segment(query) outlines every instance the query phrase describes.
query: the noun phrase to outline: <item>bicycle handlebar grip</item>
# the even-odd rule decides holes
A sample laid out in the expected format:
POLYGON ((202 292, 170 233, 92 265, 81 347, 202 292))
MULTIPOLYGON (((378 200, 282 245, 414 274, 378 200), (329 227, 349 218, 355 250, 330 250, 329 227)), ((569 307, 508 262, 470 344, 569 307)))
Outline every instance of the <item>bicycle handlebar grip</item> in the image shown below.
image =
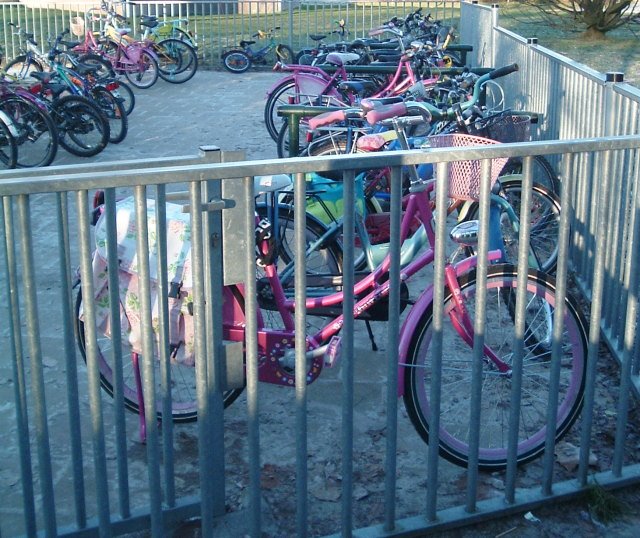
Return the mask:
POLYGON ((517 71, 520 69, 517 63, 513 63, 513 64, 496 69, 490 72, 489 77, 490 79, 494 79, 502 77, 517 71))
POLYGON ((385 119, 406 115, 407 108, 404 102, 401 102, 376 108, 370 111, 366 115, 366 120, 371 126, 385 119))
POLYGON ((339 122, 345 120, 345 110, 336 110, 320 114, 309 119, 309 127, 312 131, 319 127, 339 122))

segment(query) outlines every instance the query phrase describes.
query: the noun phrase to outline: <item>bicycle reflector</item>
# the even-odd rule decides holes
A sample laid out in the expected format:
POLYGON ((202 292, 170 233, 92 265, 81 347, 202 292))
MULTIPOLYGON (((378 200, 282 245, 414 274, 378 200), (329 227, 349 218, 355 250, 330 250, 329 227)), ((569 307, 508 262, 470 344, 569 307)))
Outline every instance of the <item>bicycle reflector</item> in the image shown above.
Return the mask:
POLYGON ((105 86, 108 91, 112 91, 118 89, 119 87, 119 82, 117 81, 110 81, 112 82, 108 82, 105 86))

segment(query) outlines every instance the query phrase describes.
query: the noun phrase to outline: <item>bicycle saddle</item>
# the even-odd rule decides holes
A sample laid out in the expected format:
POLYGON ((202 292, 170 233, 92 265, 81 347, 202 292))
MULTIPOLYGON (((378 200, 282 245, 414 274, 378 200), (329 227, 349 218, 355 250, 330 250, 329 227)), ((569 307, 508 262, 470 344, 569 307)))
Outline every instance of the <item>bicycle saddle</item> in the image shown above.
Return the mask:
POLYGON ((358 61, 361 57, 357 54, 353 53, 347 53, 333 52, 328 54, 326 58, 326 63, 338 66, 342 66, 349 63, 358 61))
POLYGON ((309 37, 311 40, 316 41, 320 41, 326 38, 327 36, 328 35, 310 34, 309 37))
POLYGON ((252 40, 243 40, 241 41, 240 42, 240 47, 244 48, 248 46, 252 45, 256 43, 256 41, 252 40))

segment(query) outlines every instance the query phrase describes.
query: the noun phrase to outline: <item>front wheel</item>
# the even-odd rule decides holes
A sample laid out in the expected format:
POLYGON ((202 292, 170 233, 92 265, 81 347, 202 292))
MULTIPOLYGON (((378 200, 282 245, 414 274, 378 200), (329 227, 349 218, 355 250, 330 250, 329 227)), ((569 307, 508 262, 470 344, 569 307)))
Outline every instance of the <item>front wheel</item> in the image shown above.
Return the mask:
POLYGON ((292 48, 285 44, 278 44, 275 50, 278 60, 285 64, 289 64, 294 63, 296 57, 294 52, 292 48))
POLYGON ((137 88, 144 89, 151 87, 155 84, 159 76, 159 68, 156 59, 146 49, 140 52, 139 60, 136 65, 125 70, 125 76, 130 83, 137 88))
MULTIPOLYGON (((547 423, 547 410, 552 378, 551 342, 546 340, 551 331, 556 305, 556 282, 546 274, 531 270, 527 282, 524 345, 520 405, 516 408, 512 393, 516 335, 514 321, 517 272, 513 266, 497 265, 489 269, 486 289, 487 301, 485 343, 508 368, 504 372, 485 356, 482 360, 481 383, 479 465, 482 471, 496 471, 506 468, 510 414, 516 409, 518 414, 517 463, 523 464, 538 457, 544 452, 547 423)), ((472 324, 475 317, 477 282, 474 272, 459 278, 461 297, 455 297, 449 289, 445 290, 443 341, 444 352, 441 365, 439 451, 444 458, 465 468, 469 463, 471 432, 479 425, 471 424, 470 409, 472 394, 474 355, 472 347, 464 341, 450 320, 460 315, 454 302, 463 300, 472 324)), ((576 420, 582 406, 586 371, 587 350, 586 323, 574 299, 566 297, 563 328, 560 343, 557 421, 555 439, 560 439, 576 420)), ((406 359, 404 402, 413 425, 426 443, 430 440, 431 399, 431 380, 435 373, 432 340, 434 335, 433 308, 431 303, 422 314, 412 335, 406 359)))
POLYGON ((247 71, 251 66, 251 60, 245 52, 241 50, 232 50, 223 54, 222 61, 224 68, 233 73, 239 74, 247 71))
MULTIPOLYGON (((530 260, 533 267, 548 273, 554 273, 557 263, 561 205, 559 198, 542 185, 534 183, 532 187, 532 197, 529 215, 530 226, 529 247, 530 260)), ((516 264, 518 259, 519 237, 510 218, 507 213, 503 212, 500 218, 500 223, 507 263, 516 264)), ((517 217, 521 218, 522 185, 521 176, 504 177, 500 181, 501 187, 499 193, 511 206, 517 217)), ((474 202, 464 220, 479 218, 479 204, 474 202)), ((476 253, 475 248, 469 248, 467 254, 472 255, 476 253)))
POLYGON ((4 68, 4 72, 13 77, 20 80, 23 80, 29 77, 32 72, 43 72, 43 66, 32 58, 29 58, 25 55, 20 55, 7 64, 4 68))

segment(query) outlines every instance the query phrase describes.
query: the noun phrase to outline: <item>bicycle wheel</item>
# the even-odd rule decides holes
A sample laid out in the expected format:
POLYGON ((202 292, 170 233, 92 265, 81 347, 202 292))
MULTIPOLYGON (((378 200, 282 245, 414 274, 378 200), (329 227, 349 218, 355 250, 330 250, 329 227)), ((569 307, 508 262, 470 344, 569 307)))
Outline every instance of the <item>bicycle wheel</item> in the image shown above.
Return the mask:
POLYGON ((105 79, 114 78, 116 75, 115 71, 111 63, 106 59, 98 54, 88 53, 78 57, 78 62, 99 68, 96 72, 96 77, 100 79, 105 79))
MULTIPOLYGON (((556 195, 560 195, 560 181, 551 163, 542 155, 536 155, 533 159, 533 166, 532 170, 533 176, 533 182, 542 185, 556 195)), ((522 158, 512 158, 507 161, 504 167, 501 175, 523 174, 522 164, 523 166, 522 158)))
POLYGON ((222 56, 222 63, 224 68, 233 73, 239 74, 247 71, 251 66, 251 59, 243 50, 235 49, 225 52, 222 56))
MULTIPOLYGON (((487 284, 487 322, 485 343, 510 369, 504 373, 500 372, 491 360, 483 360, 479 465, 482 471, 495 471, 506 468, 510 411, 513 406, 511 390, 514 343, 516 339, 512 311, 516 287, 517 274, 514 266, 499 265, 489 268, 487 284)), ((521 465, 543 454, 547 424, 547 406, 552 365, 550 346, 540 346, 539 332, 550 332, 555 306, 555 282, 548 275, 530 270, 527 285, 524 358, 518 436, 517 461, 521 465)), ((440 411, 439 452, 446 459, 460 466, 468 466, 470 434, 470 410, 473 350, 461 337, 452 323, 445 323, 443 329, 443 355, 440 411)), ((565 302, 564 330, 561 338, 560 375, 558 398, 556 440, 560 439, 577 419, 583 400, 587 354, 586 324, 574 300, 568 296, 565 302)), ((433 336, 433 307, 431 303, 422 314, 412 335, 406 359, 404 402, 413 425, 425 442, 429 442, 431 403, 430 393, 433 362, 431 341, 433 336)), ((473 272, 460 278, 461 296, 472 320, 475 316, 476 279, 473 272)), ((445 290, 445 321, 457 314, 454 297, 450 290, 445 290)))
MULTIPOLYGON (((285 119, 280 127, 276 143, 277 145, 277 154, 279 158, 286 158, 291 156, 289 152, 289 130, 288 121, 285 119)), ((307 141, 306 134, 308 130, 303 122, 301 122, 299 128, 299 138, 297 155, 292 156, 307 155, 306 151, 307 141)))
POLYGON ((0 99, 0 119, 9 129, 16 143, 18 152, 17 156, 16 167, 21 168, 48 166, 55 158, 58 147, 58 134, 55 123, 47 112, 39 107, 34 103, 16 95, 10 95, 0 99))
MULTIPOLYGON (((295 246, 294 227, 294 209, 292 205, 284 204, 278 204, 276 218, 266 205, 262 204, 255 207, 260 218, 269 218, 275 230, 276 250, 281 268, 294 259, 295 246)), ((329 274, 333 275, 342 273, 342 247, 334 237, 332 240, 323 241, 316 249, 309 253, 306 259, 306 269, 308 274, 329 274)), ((322 223, 308 214, 305 222, 306 232, 306 243, 308 247, 322 237, 327 229, 322 223)))
MULTIPOLYGON (((135 106, 136 101, 134 92, 128 84, 121 80, 117 80, 117 87, 109 91, 122 103, 126 116, 130 115, 133 110, 135 106)), ((109 84, 109 81, 105 81, 106 84, 109 84)))
POLYGON ((93 102, 82 96, 69 95, 52 102, 52 113, 57 125, 60 145, 74 155, 85 157, 97 155, 105 148, 109 140, 110 133, 109 124, 102 112, 93 102))
POLYGON ((265 106, 264 118, 267 130, 272 139, 277 142, 280 129, 285 118, 278 115, 278 108, 283 105, 289 105, 293 104, 321 106, 332 104, 336 105, 342 102, 337 91, 333 88, 326 89, 326 81, 314 76, 310 76, 298 82, 288 79, 279 84, 270 94, 266 101, 265 106))
POLYGON ((99 86, 95 86, 91 91, 91 96, 103 113, 109 124, 109 137, 108 141, 111 143, 120 143, 125 139, 128 132, 128 124, 127 115, 121 102, 110 92, 106 88, 99 86))
POLYGON ((159 76, 159 68, 156 59, 148 51, 144 50, 140 52, 140 56, 136 66, 132 69, 128 69, 124 71, 126 77, 129 83, 138 88, 143 89, 149 88, 155 84, 159 76))
MULTIPOLYGON (((172 362, 170 368, 172 408, 172 419, 176 422, 185 422, 197 420, 197 405, 195 371, 194 367, 172 362)), ((122 358, 123 390, 125 408, 139 414, 139 404, 138 391, 135 379, 136 371, 132 359, 132 353, 126 335, 123 335, 122 358)), ((111 339, 103 334, 98 336, 98 360, 101 386, 110 396, 114 396, 114 366, 113 347, 111 339)), ((86 363, 85 325, 81 317, 82 297, 81 290, 76 297, 76 317, 78 346, 83 359, 86 363)), ((236 315, 244 313, 244 302, 242 294, 236 286, 224 287, 224 298, 225 304, 231 307, 238 306, 235 310, 236 315)), ((243 389, 235 389, 224 392, 224 403, 225 407, 229 405, 242 393, 243 389)), ((156 394, 160 394, 161 390, 160 360, 154 359, 156 394)), ((156 396, 158 418, 162 419, 162 400, 156 396)), ((143 359, 139 356, 140 365, 143 359)))
POLYGON ((32 72, 43 72, 43 66, 32 58, 28 57, 25 55, 20 55, 15 58, 4 67, 3 71, 12 77, 23 80, 29 77, 32 72))
POLYGON ((275 49, 275 52, 278 60, 284 62, 282 63, 289 64, 294 63, 295 54, 292 48, 285 44, 278 44, 275 49))
POLYGON ((0 116, 0 168, 5 169, 12 169, 16 167, 17 163, 17 144, 8 126, 4 123, 0 116))
MULTIPOLYGON (((555 195, 542 185, 533 184, 530 216, 530 254, 534 256, 540 270, 547 273, 553 273, 556 267, 558 254, 558 240, 561 208, 560 201, 555 195)), ((503 213, 500 220, 507 263, 516 264, 518 257, 518 234, 514 231, 513 226, 507 214, 503 213)), ((522 184, 520 179, 516 176, 501 181, 501 187, 499 195, 508 201, 518 217, 520 217, 522 193, 522 184)), ((465 220, 474 220, 478 218, 479 208, 477 202, 471 208, 465 220)), ((475 249, 469 248, 467 254, 472 255, 476 253, 475 249)))
POLYGON ((194 49, 185 42, 178 39, 169 38, 161 41, 156 44, 154 49, 158 57, 159 76, 164 80, 170 83, 177 84, 183 83, 189 80, 195 75, 198 65, 197 55, 194 49))

